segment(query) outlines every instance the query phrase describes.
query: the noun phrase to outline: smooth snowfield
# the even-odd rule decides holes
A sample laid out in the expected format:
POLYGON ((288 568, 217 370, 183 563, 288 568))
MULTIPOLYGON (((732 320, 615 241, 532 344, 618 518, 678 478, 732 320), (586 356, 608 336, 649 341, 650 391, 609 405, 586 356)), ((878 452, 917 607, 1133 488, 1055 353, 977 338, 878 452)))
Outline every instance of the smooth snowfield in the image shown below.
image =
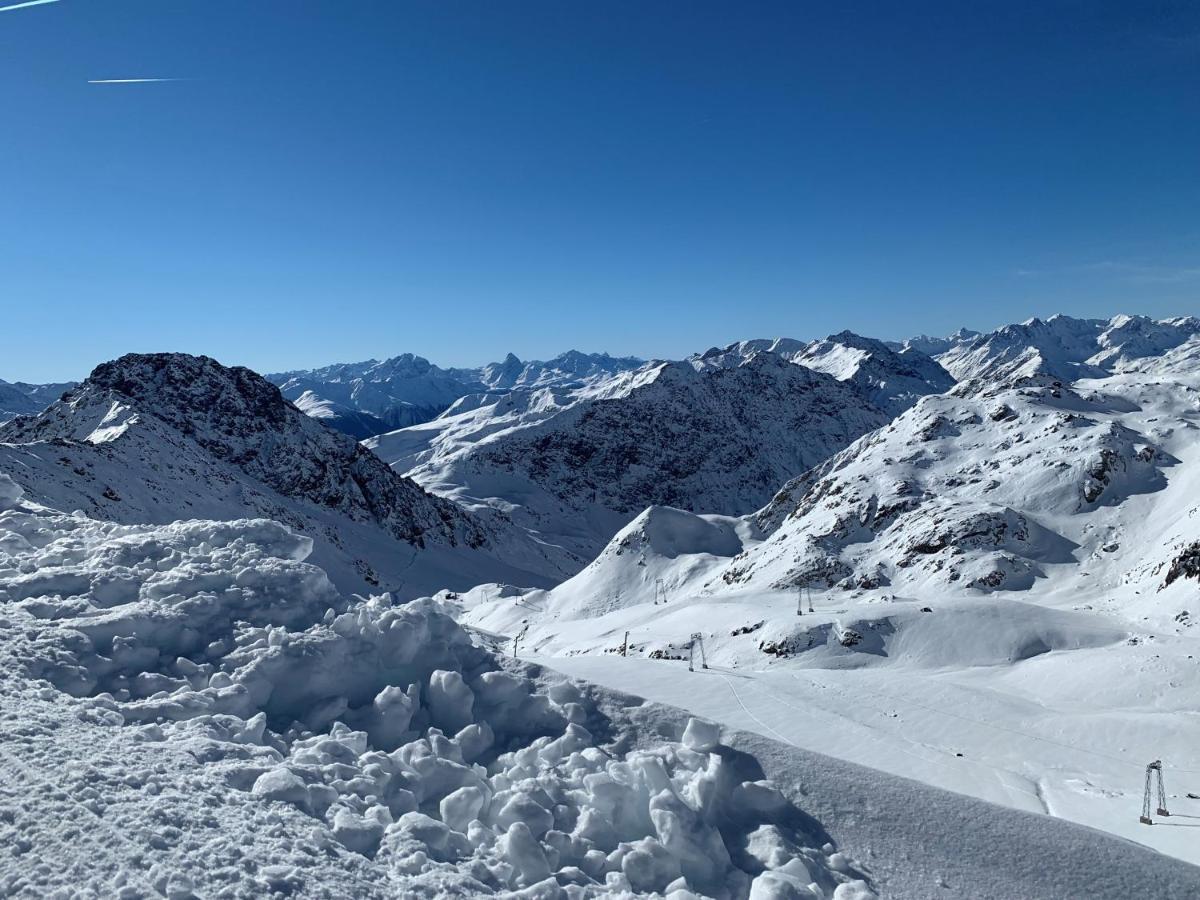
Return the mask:
MULTIPOLYGON (((838 840, 868 865, 881 898, 1000 900, 1058 898, 1195 897, 1200 889, 1200 868, 1093 829, 963 796, 802 748, 821 742, 819 737, 804 739, 830 726, 838 714, 826 715, 801 698, 799 711, 761 701, 762 695, 745 673, 715 670, 684 679, 687 664, 626 660, 619 667, 607 659, 558 657, 544 662, 558 671, 596 679, 648 698, 667 697, 686 708, 710 710, 713 717, 752 734, 737 734, 730 743, 755 755, 765 773, 788 795, 802 795, 806 811, 824 823, 836 821, 838 840), (783 735, 799 739, 789 746, 783 735)), ((864 741, 867 728, 843 734, 845 748, 864 741)), ((1192 842, 1191 819, 1182 819, 1180 833, 1192 842)))
POLYGON ((1200 860, 1189 816, 1200 817, 1200 802, 1186 796, 1200 791, 1200 730, 1193 701, 1200 684, 1200 641, 1189 634, 1171 635, 1140 629, 1093 610, 1056 610, 1006 599, 922 600, 881 594, 847 601, 822 593, 811 596, 815 611, 796 616, 797 594, 737 595, 618 606, 590 619, 554 619, 553 599, 545 609, 536 594, 487 600, 462 617, 496 633, 520 634, 524 653, 562 671, 808 749, 1014 808, 1048 814, 1096 827, 1196 863, 1200 860), (1172 816, 1151 828, 1139 823, 1145 764, 1163 758, 1172 816), (709 671, 689 672, 686 660, 692 632, 702 633, 709 671))

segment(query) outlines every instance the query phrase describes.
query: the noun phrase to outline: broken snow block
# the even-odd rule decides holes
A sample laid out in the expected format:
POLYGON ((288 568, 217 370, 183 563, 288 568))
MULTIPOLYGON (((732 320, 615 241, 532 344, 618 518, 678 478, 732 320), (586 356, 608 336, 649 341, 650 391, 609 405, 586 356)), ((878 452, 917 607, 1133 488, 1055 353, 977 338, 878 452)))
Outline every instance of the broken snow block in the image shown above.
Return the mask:
POLYGON ((332 830, 334 837, 348 849, 368 857, 375 857, 384 834, 384 826, 376 819, 359 815, 348 809, 342 808, 335 813, 332 830))
POLYGON ((691 750, 699 752, 709 752, 719 744, 720 736, 720 725, 695 718, 690 718, 683 734, 682 743, 691 750))
POLYGON ((457 671, 435 670, 430 676, 428 689, 429 707, 434 724, 451 733, 455 733, 464 728, 473 721, 474 694, 457 671))
POLYGON ((520 882, 526 885, 532 885, 548 877, 551 872, 544 850, 523 821, 516 821, 508 829, 503 839, 505 856, 520 874, 520 882))
POLYGON ((311 812, 310 792, 308 787, 300 777, 286 767, 278 767, 260 775, 251 789, 251 795, 261 799, 278 801, 288 803, 306 812, 311 812))
POLYGON ((470 823, 477 818, 487 799, 483 790, 477 786, 465 786, 453 791, 441 800, 439 808, 442 820, 454 831, 465 833, 470 823))

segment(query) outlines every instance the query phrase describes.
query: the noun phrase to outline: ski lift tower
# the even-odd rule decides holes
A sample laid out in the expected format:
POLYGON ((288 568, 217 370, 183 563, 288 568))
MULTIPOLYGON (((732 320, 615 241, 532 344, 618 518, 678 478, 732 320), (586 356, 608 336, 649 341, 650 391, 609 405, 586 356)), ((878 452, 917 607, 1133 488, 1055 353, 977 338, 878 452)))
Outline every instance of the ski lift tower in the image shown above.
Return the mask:
POLYGON ((1146 766, 1142 815, 1138 819, 1143 824, 1150 825, 1154 823, 1151 817, 1152 802, 1152 793, 1157 793, 1157 803, 1156 814, 1162 817, 1166 817, 1170 815, 1166 807, 1165 792, 1162 771, 1162 760, 1156 760, 1146 766))
POLYGON ((700 656, 703 670, 708 668, 704 651, 702 633, 692 633, 689 645, 689 671, 695 671, 694 665, 697 648, 699 649, 700 656))

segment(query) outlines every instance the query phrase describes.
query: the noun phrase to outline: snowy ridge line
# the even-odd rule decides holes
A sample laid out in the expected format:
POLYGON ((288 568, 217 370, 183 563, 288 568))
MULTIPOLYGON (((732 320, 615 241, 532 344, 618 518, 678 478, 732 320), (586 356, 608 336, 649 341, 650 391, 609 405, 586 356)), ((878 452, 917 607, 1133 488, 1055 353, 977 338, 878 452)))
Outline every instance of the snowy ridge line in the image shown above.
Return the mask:
MULTIPOLYGON (((979 725, 1014 734, 1046 744, 1059 747, 1136 768, 1140 771, 1145 769, 1145 763, 1135 763, 1128 759, 1117 757, 1064 742, 1031 734, 1020 730, 964 716, 909 700, 892 697, 858 685, 857 690, 900 705, 907 705, 933 713, 957 719, 973 725, 979 725)), ((1200 775, 1200 771, 1176 766, 1171 766, 1163 762, 1163 768, 1186 774, 1200 775)), ((799 672, 790 672, 791 676, 799 681, 799 672)), ((805 674, 811 676, 811 670, 805 670, 805 674)), ((813 683, 824 685, 817 680, 813 683)), ((771 694, 764 688, 765 693, 771 694)))

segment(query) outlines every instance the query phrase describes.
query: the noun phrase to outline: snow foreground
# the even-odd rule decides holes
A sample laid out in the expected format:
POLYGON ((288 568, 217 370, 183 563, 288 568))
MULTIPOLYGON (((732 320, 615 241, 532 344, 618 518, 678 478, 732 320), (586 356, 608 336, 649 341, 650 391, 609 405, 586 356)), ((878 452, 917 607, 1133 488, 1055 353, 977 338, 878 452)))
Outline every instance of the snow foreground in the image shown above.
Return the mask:
POLYGON ((0 657, 8 675, 1 691, 6 726, 0 748, 0 843, 14 849, 0 860, 0 894, 7 896, 251 896, 299 894, 324 896, 729 897, 867 899, 875 896, 856 863, 836 851, 820 828, 756 773, 751 759, 720 745, 718 727, 701 721, 634 746, 634 735, 613 729, 588 688, 564 679, 542 683, 472 643, 465 631, 431 604, 393 605, 389 597, 343 597, 321 570, 304 562, 312 542, 267 519, 123 526, 26 505, 13 481, 0 475, 0 657))

